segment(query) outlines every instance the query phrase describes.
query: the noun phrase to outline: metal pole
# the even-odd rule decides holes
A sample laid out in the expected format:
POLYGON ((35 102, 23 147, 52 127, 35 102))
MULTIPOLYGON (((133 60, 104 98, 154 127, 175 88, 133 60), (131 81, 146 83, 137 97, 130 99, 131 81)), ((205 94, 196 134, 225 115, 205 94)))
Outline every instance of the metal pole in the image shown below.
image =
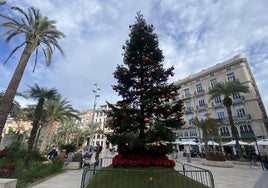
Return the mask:
POLYGON ((264 170, 264 166, 261 158, 259 149, 256 137, 254 135, 254 139, 256 146, 258 154, 258 156, 260 160, 262 168, 262 170, 264 170))
POLYGON ((101 96, 96 93, 100 90, 102 89, 98 88, 98 85, 97 84, 93 84, 95 85, 95 90, 92 90, 93 93, 94 91, 94 100, 93 109, 91 122, 90 126, 90 130, 88 131, 90 131, 89 136, 89 143, 88 143, 90 146, 90 140, 93 140, 92 135, 92 128, 94 127, 92 127, 94 123, 95 111, 97 103, 96 101, 97 97, 99 97, 101 96))

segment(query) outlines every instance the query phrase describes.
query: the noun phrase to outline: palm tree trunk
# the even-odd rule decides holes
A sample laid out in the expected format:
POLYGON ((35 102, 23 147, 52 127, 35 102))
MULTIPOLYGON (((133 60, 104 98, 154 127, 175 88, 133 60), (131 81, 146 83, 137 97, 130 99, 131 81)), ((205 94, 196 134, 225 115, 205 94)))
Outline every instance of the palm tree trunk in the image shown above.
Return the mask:
POLYGON ((38 143, 41 131, 43 127, 43 125, 41 125, 38 130, 38 131, 35 141, 34 150, 36 150, 38 146, 38 143))
POLYGON ((238 154, 239 159, 242 159, 243 158, 242 149, 239 143, 239 139, 238 132, 234 124, 234 122, 232 114, 231 108, 230 106, 226 106, 229 119, 229 122, 231 127, 232 137, 236 142, 235 147, 238 154))
POLYGON ((41 153, 45 152, 47 148, 50 143, 50 141, 52 137, 53 130, 55 130, 56 124, 55 126, 55 122, 51 121, 49 121, 47 126, 45 128, 44 132, 45 132, 43 137, 42 142, 40 149, 41 153))
POLYGON ((32 125, 33 125, 29 139, 28 148, 27 154, 26 154, 24 163, 27 168, 30 162, 32 153, 35 140, 36 136, 39 126, 39 120, 41 119, 41 115, 43 110, 43 106, 45 99, 41 97, 36 108, 35 113, 34 119, 32 125))
POLYGON ((7 119, 11 109, 14 98, 23 75, 25 69, 32 52, 30 44, 27 44, 23 51, 18 64, 11 80, 7 88, 3 98, 1 101, 0 106, 0 143, 2 139, 2 133, 7 119))

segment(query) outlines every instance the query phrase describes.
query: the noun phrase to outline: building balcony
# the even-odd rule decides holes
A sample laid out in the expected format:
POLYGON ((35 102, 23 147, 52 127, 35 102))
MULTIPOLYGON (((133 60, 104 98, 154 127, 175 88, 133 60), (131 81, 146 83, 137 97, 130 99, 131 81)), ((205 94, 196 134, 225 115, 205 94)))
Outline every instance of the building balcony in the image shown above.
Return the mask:
POLYGON ((205 105, 197 105, 196 108, 198 110, 205 110, 207 108, 207 104, 203 104, 205 105))
POLYGON ((190 93, 186 95, 183 95, 182 97, 183 99, 187 99, 191 98, 191 94, 190 93))
MULTIPOLYGON (((251 120, 251 115, 250 114, 246 114, 243 116, 233 116, 233 119, 234 123, 238 123, 251 120)), ((221 119, 217 119, 221 122, 229 124, 229 118, 227 117, 221 119)))
POLYGON ((211 104, 213 105, 211 106, 215 108, 219 107, 223 107, 224 106, 222 102, 217 103, 213 102, 211 104))
POLYGON ((185 113, 189 113, 193 112, 193 107, 185 107, 184 111, 185 109, 185 113))
POLYGON ((203 89, 201 90, 195 91, 194 94, 196 96, 205 94, 205 90, 203 89))
POLYGON ((233 99, 232 102, 233 104, 244 103, 245 99, 244 100, 244 96, 241 96, 241 97, 237 99, 233 99))

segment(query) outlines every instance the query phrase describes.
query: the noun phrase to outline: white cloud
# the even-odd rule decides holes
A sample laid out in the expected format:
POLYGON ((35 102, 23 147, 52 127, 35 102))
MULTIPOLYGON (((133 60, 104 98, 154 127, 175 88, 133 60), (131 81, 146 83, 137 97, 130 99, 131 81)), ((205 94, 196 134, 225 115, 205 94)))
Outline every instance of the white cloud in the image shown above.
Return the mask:
MULTIPOLYGON (((35 73, 31 73, 33 63, 29 63, 19 90, 26 90, 27 86, 36 82, 47 87, 55 87, 72 103, 74 107, 81 110, 93 107, 94 94, 90 91, 94 88, 94 83, 98 83, 101 89, 98 104, 104 104, 105 100, 113 102, 118 99, 117 93, 112 90, 111 85, 116 82, 112 75, 117 64, 122 64, 121 48, 129 34, 128 25, 135 21, 136 12, 141 10, 147 23, 154 24, 156 32, 159 36, 160 47, 165 57, 165 66, 175 65, 175 76, 172 81, 180 79, 226 60, 238 54, 242 54, 248 59, 265 105, 268 110, 268 81, 265 77, 268 73, 267 65, 268 29, 267 19, 268 15, 266 8, 268 4, 267 0, 261 0, 257 2, 249 0, 240 0, 229 2, 213 0, 196 1, 156 0, 137 1, 133 0, 124 1, 108 0, 81 0, 66 2, 62 0, 49 0, 37 1, 27 0, 23 1, 17 0, 9 0, 8 3, 12 5, 19 5, 25 7, 33 6, 39 8, 42 14, 56 20, 58 29, 64 32, 67 38, 59 42, 66 53, 66 57, 62 58, 58 52, 55 53, 51 67, 47 68, 43 65, 38 65, 35 73)), ((15 62, 0 68, 0 76, 5 75, 5 80, 0 79, 0 89, 5 88, 14 69, 15 62)), ((0 38, 0 50, 3 51, 3 40, 0 38)))

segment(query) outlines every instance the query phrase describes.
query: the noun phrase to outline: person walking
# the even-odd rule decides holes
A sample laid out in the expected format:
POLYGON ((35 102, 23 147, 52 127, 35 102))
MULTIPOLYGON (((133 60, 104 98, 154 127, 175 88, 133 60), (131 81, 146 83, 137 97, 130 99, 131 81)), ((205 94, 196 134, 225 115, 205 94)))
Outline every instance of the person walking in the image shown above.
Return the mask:
POLYGON ((66 150, 64 149, 58 154, 58 158, 62 160, 63 161, 65 161, 67 158, 66 150))
POLYGON ((81 169, 83 161, 83 156, 82 152, 84 151, 80 150, 77 150, 79 151, 75 152, 73 160, 75 162, 79 162, 80 165, 79 166, 81 169))
POLYGON ((55 148, 54 148, 48 153, 47 157, 48 155, 48 159, 53 160, 56 158, 58 153, 57 152, 55 148))
POLYGON ((97 143, 96 148, 95 160, 96 162, 99 161, 99 156, 102 150, 102 145, 101 147, 99 143, 97 143))

